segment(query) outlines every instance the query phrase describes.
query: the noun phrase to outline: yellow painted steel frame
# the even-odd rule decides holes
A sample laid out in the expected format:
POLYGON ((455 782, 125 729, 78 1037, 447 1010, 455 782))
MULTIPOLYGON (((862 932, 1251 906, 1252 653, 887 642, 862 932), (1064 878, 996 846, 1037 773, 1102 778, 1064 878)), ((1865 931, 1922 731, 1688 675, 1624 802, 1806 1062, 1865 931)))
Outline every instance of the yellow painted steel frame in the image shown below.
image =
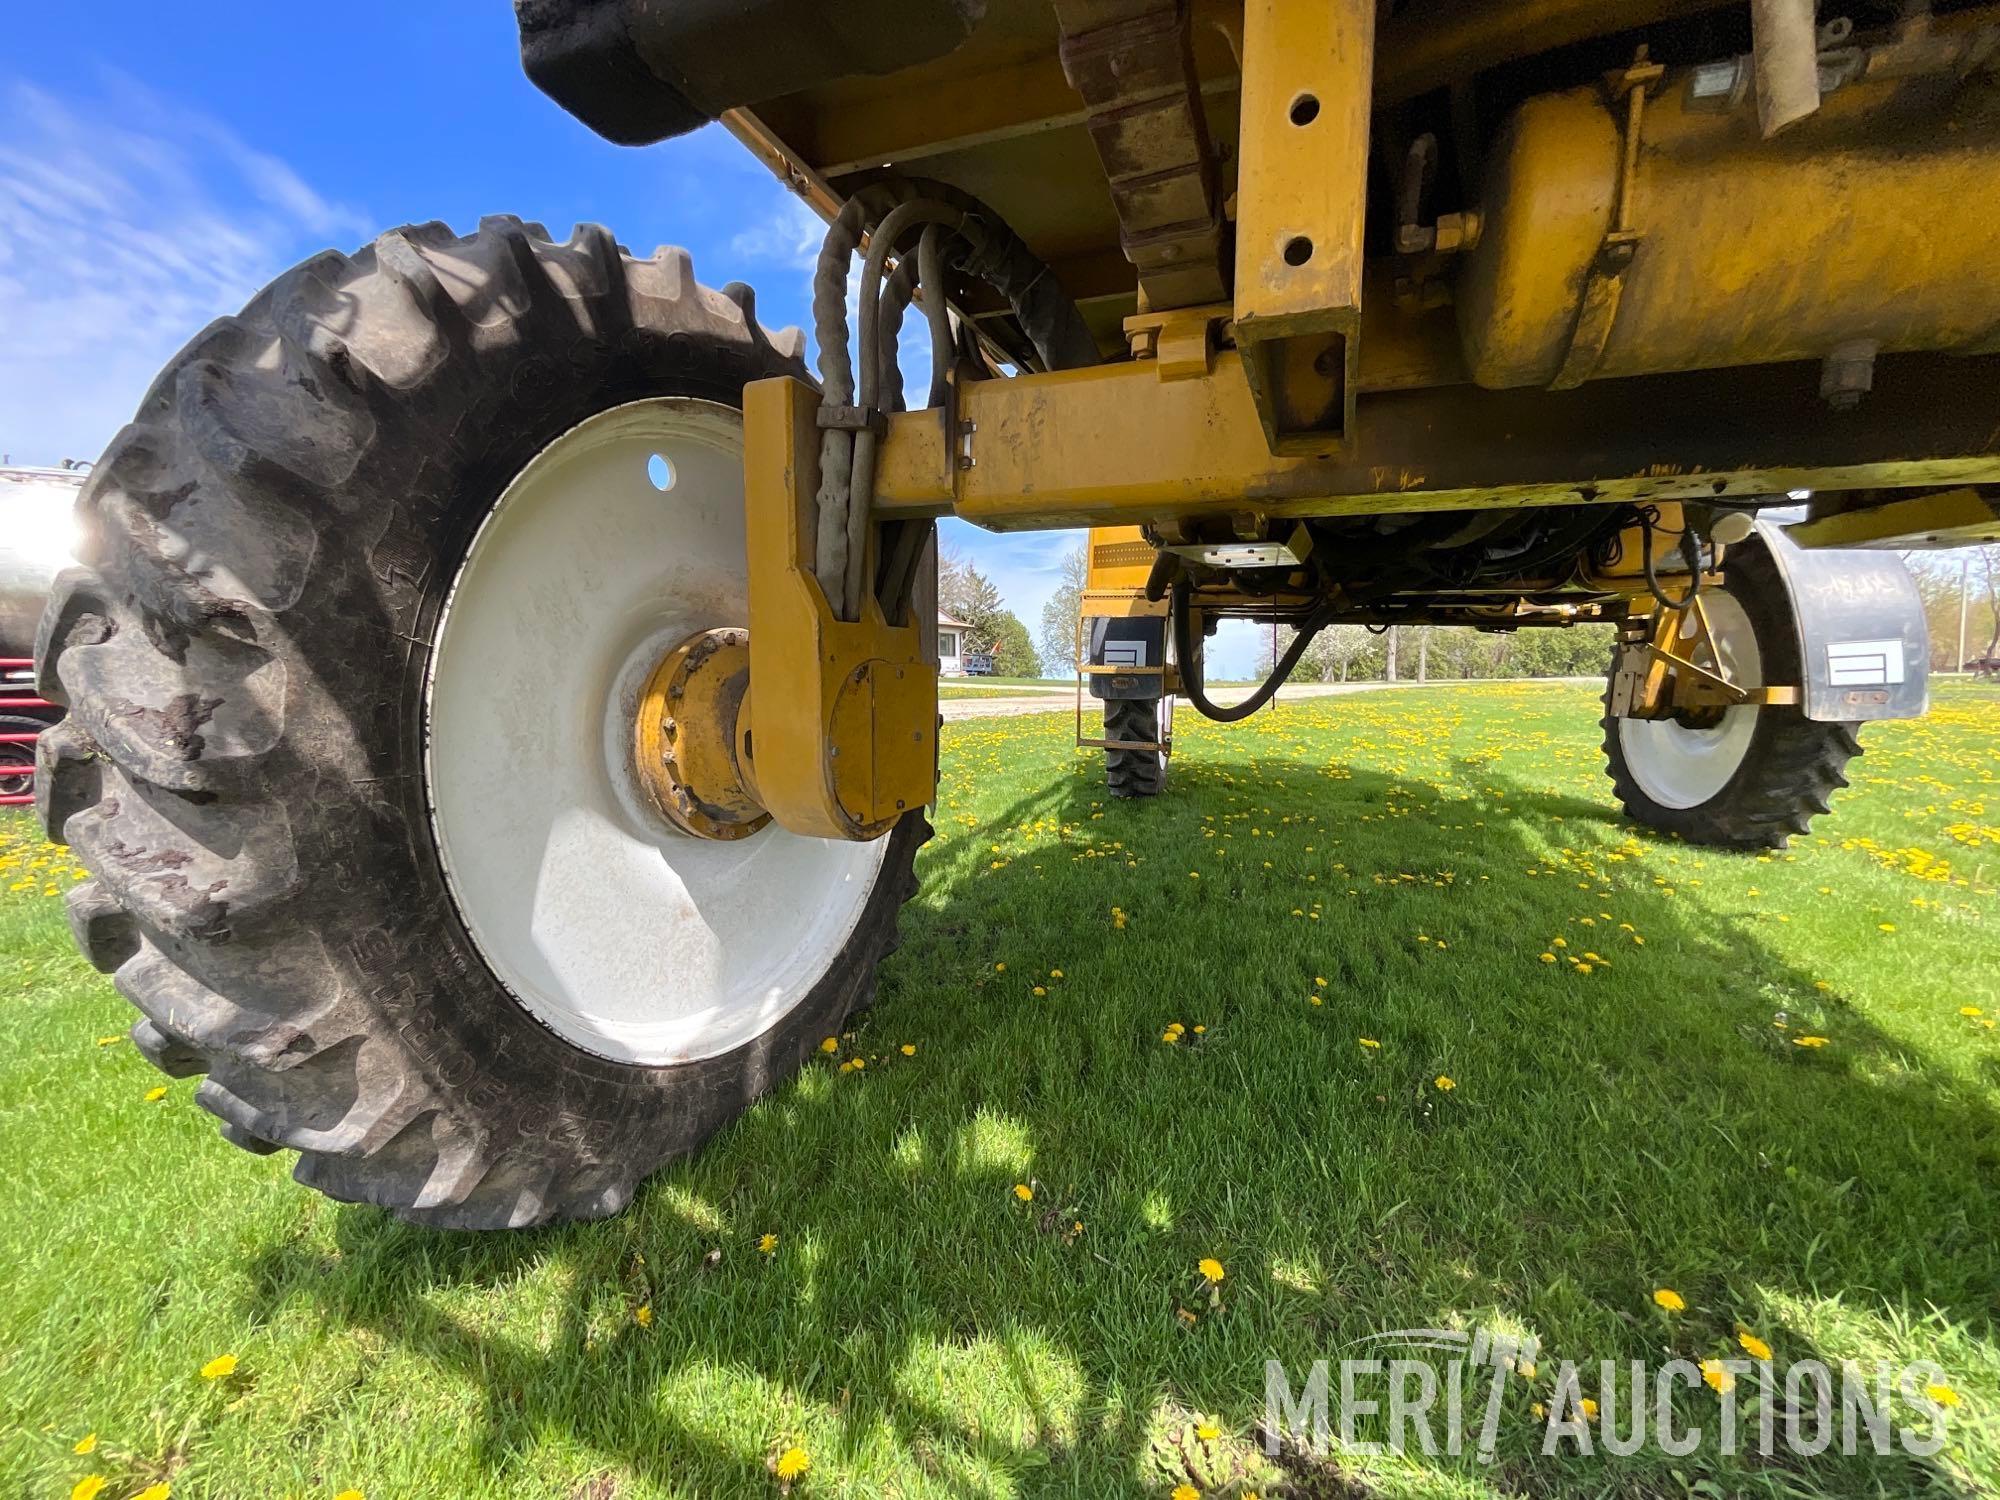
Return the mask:
POLYGON ((745 478, 750 624, 750 748, 758 798, 779 824, 795 834, 861 841, 885 834, 903 813, 929 803, 936 786, 937 666, 928 659, 919 622, 889 623, 869 592, 859 622, 837 620, 813 573, 819 446, 818 397, 811 387, 788 377, 750 383, 744 392, 745 478))
POLYGON ((1278 453, 1325 452, 1352 430, 1358 381, 1375 0, 1247 0, 1244 14, 1235 297, 1236 336, 1267 443, 1278 453))

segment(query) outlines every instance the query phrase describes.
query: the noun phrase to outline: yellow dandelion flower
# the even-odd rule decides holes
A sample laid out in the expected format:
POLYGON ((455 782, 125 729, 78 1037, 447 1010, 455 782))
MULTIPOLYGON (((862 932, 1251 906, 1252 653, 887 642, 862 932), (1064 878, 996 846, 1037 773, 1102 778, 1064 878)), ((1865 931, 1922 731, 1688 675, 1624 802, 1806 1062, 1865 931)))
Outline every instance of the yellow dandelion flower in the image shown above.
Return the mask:
POLYGON ((1579 974, 1588 974, 1593 972, 1593 965, 1588 962, 1578 961, 1573 963, 1573 971, 1579 974))
POLYGON ((757 1247, 760 1252, 768 1256, 774 1254, 779 1242, 779 1236, 775 1233, 767 1232, 760 1236, 757 1247))
POLYGON ((819 1045, 819 1050, 824 1054, 832 1054, 837 1052, 839 1044, 837 1038, 833 1036, 827 1036, 819 1045))
POLYGON ((1962 1397, 1949 1385, 1940 1383, 1925 1386, 1925 1395, 1940 1407, 1955 1408, 1962 1404, 1962 1397))
POLYGON ((1017 1183, 1012 1190, 1015 1197, 1022 1202, 1031 1202, 1035 1194, 1033 1189, 1028 1183, 1017 1183))
POLYGON ((1313 981, 1315 986, 1319 988, 1323 988, 1327 987, 1328 982, 1325 978, 1316 976, 1313 981))
POLYGON ((1969 1018, 1976 1018, 1983 1015, 1983 1008, 1976 1006, 1967 1005, 1960 1007, 1958 1012, 1961 1016, 1969 1018))
POLYGON ((1774 1356, 1770 1345, 1746 1329, 1739 1327, 1736 1332, 1737 1341, 1740 1347, 1755 1360, 1762 1361, 1770 1361, 1774 1356))
POLYGON ((1198 1035, 1205 1034, 1207 1027, 1203 1024, 1197 1024, 1192 1029, 1194 1033, 1198 1035))
POLYGON ((171 1492, 171 1485, 166 1482, 158 1482, 144 1489, 134 1496, 132 1500, 170 1500, 171 1492))
POLYGON ((365 1500, 365 1497, 361 1491, 353 1489, 346 1489, 334 1496, 334 1500, 365 1500))
POLYGON ((72 1452, 77 1455, 88 1455, 96 1449, 98 1442, 97 1436, 93 1431, 77 1442, 73 1447, 72 1452))
POLYGON ((1368 1037, 1361 1037, 1357 1039, 1359 1044, 1363 1049, 1379 1050, 1381 1045, 1378 1040, 1368 1037))
POLYGON ((1884 933, 1893 933, 1898 930, 1896 924, 1887 922, 1878 924, 1878 930, 1884 933))
POLYGON ((996 973, 1001 972, 1005 972, 1007 965, 1003 962, 996 962, 993 969, 996 973))
POLYGON ((1211 1284, 1218 1284, 1225 1279, 1226 1270, 1220 1261, 1212 1257, 1205 1257, 1198 1262, 1198 1271, 1205 1280, 1211 1284))
POLYGON ((104 1489, 107 1481, 103 1475, 91 1474, 76 1483, 70 1493, 70 1500, 94 1500, 104 1489))
POLYGON ((168 1088, 163 1085, 150 1089, 144 1096, 145 1101, 150 1103, 162 1101, 168 1093, 168 1088))
POLYGON ((1178 1031, 1168 1030, 1161 1034, 1161 1040, 1164 1044, 1177 1045, 1181 1039, 1181 1035, 1178 1031))
POLYGON ((1176 1486, 1170 1496, 1170 1500, 1200 1500, 1200 1492, 1193 1486, 1185 1483, 1176 1486))
POLYGON ((899 1049, 902 1055, 907 1057, 914 1056, 918 1050, 915 1044, 906 1043, 901 1045, 899 1049))
POLYGON ((201 1367, 199 1373, 202 1379, 213 1381, 225 1379, 233 1374, 238 1366, 238 1358, 233 1354, 223 1354, 212 1359, 201 1367))
POLYGON ((1539 955, 1540 962, 1547 964, 1553 964, 1558 961, 1557 956, 1554 952, 1546 951, 1539 955))
POLYGON ((1685 1310, 1686 1304, 1682 1296, 1673 1289, 1663 1287, 1655 1290, 1652 1294, 1652 1300, 1661 1308, 1671 1313, 1678 1313, 1685 1310))
POLYGON ((653 1321, 653 1310, 649 1304, 642 1304, 634 1310, 633 1316, 636 1323, 643 1328, 649 1328, 653 1321))
POLYGON ((1551 947, 1558 949, 1562 949, 1568 946, 1566 939, 1559 936, 1551 940, 1551 947))
POLYGON ((1703 1381, 1719 1393, 1724 1393, 1733 1389, 1736 1383, 1734 1374, 1725 1368, 1720 1360, 1703 1360, 1701 1365, 1703 1381))
POLYGON ((1536 1402, 1531 1404, 1530 1409, 1531 1415, 1538 1420, 1546 1417, 1546 1408, 1542 1402, 1536 1402))
POLYGON ((1434 1080, 1434 1086, 1440 1091, 1448 1092, 1456 1088, 1455 1081, 1447 1075, 1440 1074, 1434 1080))
POLYGON ((1598 1414, 1598 1403, 1592 1398, 1581 1398, 1579 1403, 1582 1412, 1587 1421, 1596 1421, 1598 1414))
POLYGON ((1220 1428, 1214 1424, 1205 1422, 1196 1425, 1195 1432, 1197 1439, 1205 1443, 1213 1442, 1220 1437, 1220 1428))
POLYGON ((1037 985, 1032 988, 1033 997, 1045 997, 1047 993, 1046 987, 1037 985))
POLYGON ((1828 1045, 1829 1039, 1823 1036, 1813 1035, 1801 1035, 1792 1039, 1795 1046, 1811 1049, 1817 1049, 1828 1045))
POLYGON ((101 1048, 123 1042, 128 1038, 123 1034, 116 1034, 97 1038, 95 1045, 101 1048))
POLYGON ((777 1478, 788 1483, 803 1476, 810 1467, 810 1456, 801 1448, 794 1446, 784 1450, 774 1462, 773 1471, 777 1478))
POLYGON ((1050 978, 1060 980, 1064 978, 1064 972, 1060 968, 1050 970, 1050 978))

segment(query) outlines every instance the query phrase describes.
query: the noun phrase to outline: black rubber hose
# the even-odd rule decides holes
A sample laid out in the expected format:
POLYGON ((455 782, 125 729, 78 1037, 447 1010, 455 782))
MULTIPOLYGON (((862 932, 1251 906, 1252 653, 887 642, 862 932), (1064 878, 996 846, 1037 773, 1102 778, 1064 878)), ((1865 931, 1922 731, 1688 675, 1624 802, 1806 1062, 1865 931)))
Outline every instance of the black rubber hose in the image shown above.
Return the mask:
POLYGON ((1184 578, 1174 584, 1171 611, 1176 659, 1180 668, 1182 692, 1202 715, 1217 722, 1232 723, 1247 719, 1270 700, 1287 679, 1301 657, 1330 618, 1331 609, 1324 606, 1301 626, 1295 639, 1267 679, 1247 700, 1227 708, 1214 704, 1205 694, 1200 656, 1192 640, 1191 585, 1184 578))
POLYGON ((1639 523, 1642 531, 1643 571, 1648 590, 1661 607, 1672 612, 1681 612, 1690 607, 1698 597, 1701 585, 1701 572, 1698 542, 1694 540, 1692 530, 1684 529, 1681 534, 1680 549, 1690 568, 1690 583, 1687 593, 1678 601, 1668 598, 1658 580, 1654 562, 1652 541, 1657 513, 1647 506, 1639 511, 1639 523))

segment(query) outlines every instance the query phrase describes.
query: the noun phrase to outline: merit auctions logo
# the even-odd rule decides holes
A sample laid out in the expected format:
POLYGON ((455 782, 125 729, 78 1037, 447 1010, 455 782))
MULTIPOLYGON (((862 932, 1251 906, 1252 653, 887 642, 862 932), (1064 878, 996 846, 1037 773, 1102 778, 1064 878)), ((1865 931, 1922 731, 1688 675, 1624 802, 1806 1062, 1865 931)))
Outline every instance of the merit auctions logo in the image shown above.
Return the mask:
MULTIPOLYGON (((1696 1362, 1677 1358, 1655 1367, 1642 1362, 1599 1361, 1587 1385, 1584 1368, 1566 1360, 1556 1368, 1553 1389, 1529 1408, 1529 1419, 1539 1427, 1541 1453, 1632 1455, 1646 1448, 1681 1457, 1704 1447, 1723 1454, 1892 1453, 1933 1457, 1946 1441, 1943 1371, 1924 1361, 1901 1366, 1803 1360, 1779 1367, 1771 1360, 1727 1359, 1696 1362), (1686 1398, 1702 1391, 1708 1403, 1697 1421, 1686 1398)), ((1493 1459, 1508 1402, 1509 1380, 1536 1377, 1539 1340, 1476 1330, 1404 1329, 1370 1335, 1347 1347, 1358 1352, 1337 1362, 1314 1361, 1300 1386, 1277 1359, 1266 1362, 1265 1451, 1275 1458, 1287 1442, 1325 1458, 1336 1437, 1340 1451, 1354 1455, 1415 1452, 1493 1459)))

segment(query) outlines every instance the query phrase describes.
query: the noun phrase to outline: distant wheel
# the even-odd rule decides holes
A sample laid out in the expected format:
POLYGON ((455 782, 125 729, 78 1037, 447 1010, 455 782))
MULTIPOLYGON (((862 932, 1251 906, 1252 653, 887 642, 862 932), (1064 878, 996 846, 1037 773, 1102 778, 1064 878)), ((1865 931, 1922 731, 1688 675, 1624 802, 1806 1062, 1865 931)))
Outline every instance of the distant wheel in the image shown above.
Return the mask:
POLYGON ((680 251, 636 260, 595 227, 562 244, 515 220, 489 220, 471 237, 435 225, 392 232, 357 254, 312 260, 197 338, 159 380, 80 498, 88 566, 63 575, 42 625, 42 684, 72 715, 42 739, 38 798, 46 825, 93 873, 70 897, 79 946, 144 1014, 133 1040, 166 1073, 207 1075, 195 1096, 241 1147, 295 1150, 302 1184, 438 1226, 493 1229, 615 1213, 662 1161, 691 1149, 793 1070, 870 998, 927 827, 916 813, 876 843, 809 840, 766 825, 723 843, 679 830, 640 784, 633 731, 644 686, 678 643, 747 623, 740 394, 746 380, 804 371, 758 327, 748 288, 703 289, 680 251))
MULTIPOLYGON (((33 791, 33 771, 35 763, 35 746, 31 743, 0 743, 0 795, 19 795, 33 791)), ((19 714, 0 714, 0 736, 38 734, 47 727, 44 721, 19 714)))
MULTIPOLYGON (((1112 797, 1131 798, 1159 795, 1164 789, 1166 781, 1166 755, 1154 750, 1108 749, 1104 752, 1107 787, 1112 797)), ((1106 699, 1104 706, 1104 739, 1155 745, 1160 742, 1162 699, 1106 699)))
MULTIPOLYGON (((1607 770, 1623 808, 1635 821, 1696 843, 1746 849, 1784 848, 1792 835, 1807 833, 1812 817, 1829 813, 1834 792, 1847 786, 1846 765, 1861 752, 1857 723, 1812 721, 1799 706, 1734 706, 1708 722, 1612 717, 1607 689, 1603 731, 1607 770)), ((1776 566, 1760 546, 1731 552, 1723 588, 1703 592, 1709 627, 1726 676, 1745 686, 1801 682, 1802 668, 1798 641, 1776 566)))

